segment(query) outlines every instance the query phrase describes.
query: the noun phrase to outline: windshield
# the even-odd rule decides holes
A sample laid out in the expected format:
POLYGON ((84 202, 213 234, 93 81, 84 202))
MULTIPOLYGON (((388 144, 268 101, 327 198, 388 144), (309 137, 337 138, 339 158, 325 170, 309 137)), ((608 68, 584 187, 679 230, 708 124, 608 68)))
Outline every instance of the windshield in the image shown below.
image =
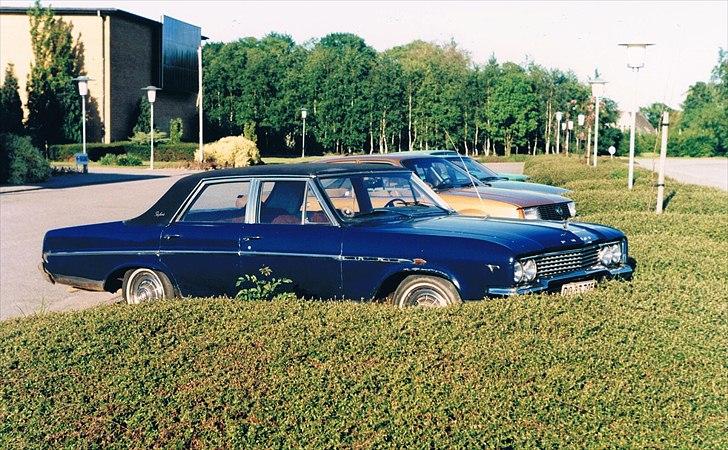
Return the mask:
POLYGON ((485 166, 468 157, 448 157, 448 160, 461 168, 465 168, 475 177, 483 181, 503 178, 485 166))
POLYGON ((448 214, 452 211, 435 193, 410 173, 368 173, 329 177, 322 177, 320 181, 323 189, 340 218, 346 222, 359 221, 380 217, 391 218, 392 216, 400 218, 410 218, 421 215, 441 214, 448 214))
POLYGON ((402 165, 411 170, 421 179, 435 190, 441 190, 454 188, 471 186, 480 184, 475 175, 471 176, 460 168, 444 158, 435 157, 431 158, 423 158, 402 160, 402 165))

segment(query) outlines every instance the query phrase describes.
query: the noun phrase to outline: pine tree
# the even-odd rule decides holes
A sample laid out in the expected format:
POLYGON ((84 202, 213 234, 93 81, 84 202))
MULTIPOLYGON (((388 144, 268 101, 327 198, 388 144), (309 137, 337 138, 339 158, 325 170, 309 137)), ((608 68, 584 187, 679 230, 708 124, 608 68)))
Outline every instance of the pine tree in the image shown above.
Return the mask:
POLYGON ((59 19, 54 18, 51 8, 41 8, 40 1, 36 0, 34 7, 29 10, 31 45, 34 57, 27 85, 29 114, 27 123, 28 129, 36 145, 43 147, 50 143, 79 142, 81 133, 81 122, 80 99, 72 78, 79 74, 77 64, 78 48, 73 45, 72 26, 59 19))
POLYGON ((0 93, 0 133, 7 133, 22 134, 23 130, 23 125, 22 121, 23 117, 22 106, 18 90, 18 81, 14 74, 13 64, 9 64, 6 68, 4 80, 0 93))

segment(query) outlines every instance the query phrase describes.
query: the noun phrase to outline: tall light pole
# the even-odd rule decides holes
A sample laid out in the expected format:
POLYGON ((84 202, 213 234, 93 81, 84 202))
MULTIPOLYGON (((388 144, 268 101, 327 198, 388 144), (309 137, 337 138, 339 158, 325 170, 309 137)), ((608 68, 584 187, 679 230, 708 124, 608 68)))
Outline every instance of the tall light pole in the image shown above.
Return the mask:
POLYGON ((91 79, 86 76, 80 76, 71 80, 77 82, 78 88, 79 93, 82 99, 82 149, 83 155, 85 155, 83 167, 83 173, 88 173, 88 165, 86 141, 86 97, 88 94, 88 83, 91 79))
POLYGON ((574 129, 574 124, 573 120, 568 120, 567 123, 566 145, 566 154, 568 157, 569 151, 570 135, 572 130, 574 129))
POLYGON ((560 132, 561 125, 561 121, 563 116, 563 112, 559 111, 555 113, 556 121, 557 121, 556 128, 557 133, 556 134, 556 144, 555 153, 558 154, 560 150, 560 138, 561 130, 560 132))
POLYGON ((305 145, 306 127, 307 109, 305 108, 301 108, 302 128, 302 152, 301 157, 304 158, 305 156, 305 145))
POLYGON ((161 89, 151 85, 148 86, 141 89, 147 92, 147 98, 150 105, 150 169, 154 170, 154 103, 156 99, 156 92, 161 89))
POLYGON ((597 165, 598 140, 599 126, 599 119, 600 101, 604 94, 604 87, 607 82, 598 78, 589 81, 592 89, 592 94, 595 98, 595 104, 594 141, 593 162, 593 166, 596 167, 597 165))
POLYGON ((627 48, 627 66, 633 70, 634 76, 634 86, 631 117, 630 132, 629 160, 628 177, 628 188, 633 189, 635 143, 636 121, 636 116, 638 108, 637 103, 637 82, 639 69, 644 67, 645 62, 646 48, 655 44, 639 43, 628 43, 619 45, 627 48))
MULTIPOLYGON (((583 129, 585 121, 585 115, 580 113, 577 117, 577 123, 581 130, 582 129, 583 129)), ((580 141, 578 132, 575 134, 576 138, 576 152, 578 155, 579 151, 579 141, 580 141)))
POLYGON ((202 45, 200 44, 197 49, 198 65, 198 105, 199 109, 198 126, 199 144, 198 144, 200 155, 200 163, 204 163, 203 142, 203 84, 202 61, 202 45))

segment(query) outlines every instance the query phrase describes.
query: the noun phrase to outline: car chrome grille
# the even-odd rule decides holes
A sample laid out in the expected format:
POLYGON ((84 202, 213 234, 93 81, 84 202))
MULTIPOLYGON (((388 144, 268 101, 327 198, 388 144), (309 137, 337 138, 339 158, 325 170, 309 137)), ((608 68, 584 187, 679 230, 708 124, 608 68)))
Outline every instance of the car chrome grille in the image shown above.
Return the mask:
POLYGON ((558 203, 552 204, 542 205, 538 206, 538 210, 541 220, 562 220, 566 219, 570 217, 570 211, 569 213, 568 203, 558 203))
POLYGON ((577 249, 542 255, 535 258, 537 265, 537 273, 539 277, 545 277, 587 269, 598 264, 598 257, 599 245, 593 245, 577 249))

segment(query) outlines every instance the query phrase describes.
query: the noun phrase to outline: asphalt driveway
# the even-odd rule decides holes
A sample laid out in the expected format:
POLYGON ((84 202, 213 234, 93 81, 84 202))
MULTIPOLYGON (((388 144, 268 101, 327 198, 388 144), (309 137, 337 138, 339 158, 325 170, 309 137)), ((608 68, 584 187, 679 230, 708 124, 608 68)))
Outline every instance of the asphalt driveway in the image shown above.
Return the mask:
POLYGON ((0 319, 31 314, 38 311, 56 311, 82 308, 116 301, 117 296, 107 293, 76 291, 60 285, 53 285, 46 281, 38 269, 41 258, 42 239, 46 231, 55 228, 99 222, 127 219, 143 212, 180 177, 191 172, 176 170, 105 170, 93 168, 90 175, 71 175, 56 177, 48 183, 35 186, 3 187, 0 192, 0 319))
MULTIPOLYGON (((665 166, 665 172, 666 176, 685 183, 714 187, 728 191, 728 158, 667 158, 665 166)), ((657 171, 659 162, 659 158, 650 159, 646 158, 636 158, 636 161, 640 167, 650 170, 657 171)))

